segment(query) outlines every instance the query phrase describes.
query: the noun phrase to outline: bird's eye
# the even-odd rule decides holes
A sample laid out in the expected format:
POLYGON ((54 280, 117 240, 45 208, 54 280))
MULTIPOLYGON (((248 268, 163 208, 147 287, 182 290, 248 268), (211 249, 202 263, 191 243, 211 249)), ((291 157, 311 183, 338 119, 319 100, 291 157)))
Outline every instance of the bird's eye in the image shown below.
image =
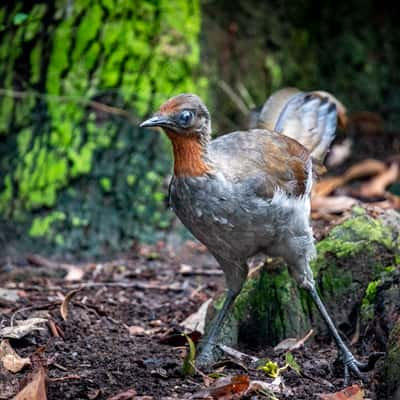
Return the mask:
POLYGON ((193 112, 188 110, 183 110, 179 115, 179 123, 182 127, 186 127, 190 125, 194 117, 194 113, 193 112))

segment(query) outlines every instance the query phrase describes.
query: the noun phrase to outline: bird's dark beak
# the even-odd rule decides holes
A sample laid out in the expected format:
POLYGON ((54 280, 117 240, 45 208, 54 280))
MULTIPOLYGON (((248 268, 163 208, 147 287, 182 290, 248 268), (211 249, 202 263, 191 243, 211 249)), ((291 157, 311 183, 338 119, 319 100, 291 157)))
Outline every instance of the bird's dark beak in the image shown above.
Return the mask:
POLYGON ((145 127, 143 128, 152 127, 171 127, 175 125, 173 123, 168 117, 157 115, 146 120, 140 124, 140 127, 145 127))

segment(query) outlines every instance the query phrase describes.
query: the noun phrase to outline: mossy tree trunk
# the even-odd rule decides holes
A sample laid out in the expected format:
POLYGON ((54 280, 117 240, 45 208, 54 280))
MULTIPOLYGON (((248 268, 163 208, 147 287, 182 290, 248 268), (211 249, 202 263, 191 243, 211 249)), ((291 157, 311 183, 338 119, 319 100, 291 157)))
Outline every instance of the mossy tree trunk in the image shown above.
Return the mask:
POLYGON ((169 151, 160 136, 138 129, 136 124, 144 115, 154 111, 163 100, 178 92, 189 91, 205 95, 208 80, 196 74, 199 58, 200 5, 197 0, 186 1, 148 0, 138 2, 127 0, 76 0, 72 1, 30 1, 8 2, 0 5, 0 140, 0 252, 4 251, 12 238, 32 238, 31 243, 42 251, 48 243, 48 250, 69 250, 99 253, 128 246, 134 238, 149 239, 157 228, 165 228, 170 218, 166 210, 164 181, 170 167, 169 151), (102 103, 115 108, 103 107, 102 103))

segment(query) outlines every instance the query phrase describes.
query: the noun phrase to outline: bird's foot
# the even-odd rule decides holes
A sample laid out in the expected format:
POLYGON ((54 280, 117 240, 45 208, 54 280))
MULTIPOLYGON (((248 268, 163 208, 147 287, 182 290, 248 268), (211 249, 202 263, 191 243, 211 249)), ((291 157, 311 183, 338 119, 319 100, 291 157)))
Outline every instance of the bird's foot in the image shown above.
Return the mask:
POLYGON ((350 378, 350 374, 362 380, 366 379, 361 373, 370 371, 374 368, 375 364, 379 358, 383 356, 386 353, 371 353, 368 358, 368 362, 362 362, 358 361, 348 349, 343 349, 341 355, 340 359, 344 365, 344 386, 348 386, 350 378))
POLYGON ((202 348, 199 354, 196 358, 196 362, 195 363, 198 368, 203 370, 207 370, 211 368, 213 364, 215 364, 220 358, 222 354, 222 352, 217 346, 207 342, 202 348))

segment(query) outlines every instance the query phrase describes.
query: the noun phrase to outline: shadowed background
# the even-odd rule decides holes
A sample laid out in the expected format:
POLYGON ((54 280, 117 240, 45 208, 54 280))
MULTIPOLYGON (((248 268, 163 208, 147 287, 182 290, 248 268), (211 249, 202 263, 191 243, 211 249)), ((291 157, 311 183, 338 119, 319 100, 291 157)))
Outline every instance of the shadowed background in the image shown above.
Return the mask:
POLYGON ((271 92, 283 86, 296 86, 303 90, 322 89, 332 92, 347 106, 350 112, 364 110, 375 112, 382 117, 387 131, 398 132, 400 123, 400 85, 399 62, 400 34, 394 6, 376 1, 319 2, 313 1, 187 1, 70 0, 50 2, 30 1, 4 2, 0 9, 0 255, 14 254, 22 250, 63 255, 98 256, 130 248, 135 241, 155 241, 174 231, 174 221, 166 203, 167 184, 171 169, 170 145, 164 137, 138 128, 138 122, 153 111, 170 96, 182 92, 195 92, 204 98, 212 113, 214 133, 221 133, 246 126, 254 110, 262 104, 271 92))

